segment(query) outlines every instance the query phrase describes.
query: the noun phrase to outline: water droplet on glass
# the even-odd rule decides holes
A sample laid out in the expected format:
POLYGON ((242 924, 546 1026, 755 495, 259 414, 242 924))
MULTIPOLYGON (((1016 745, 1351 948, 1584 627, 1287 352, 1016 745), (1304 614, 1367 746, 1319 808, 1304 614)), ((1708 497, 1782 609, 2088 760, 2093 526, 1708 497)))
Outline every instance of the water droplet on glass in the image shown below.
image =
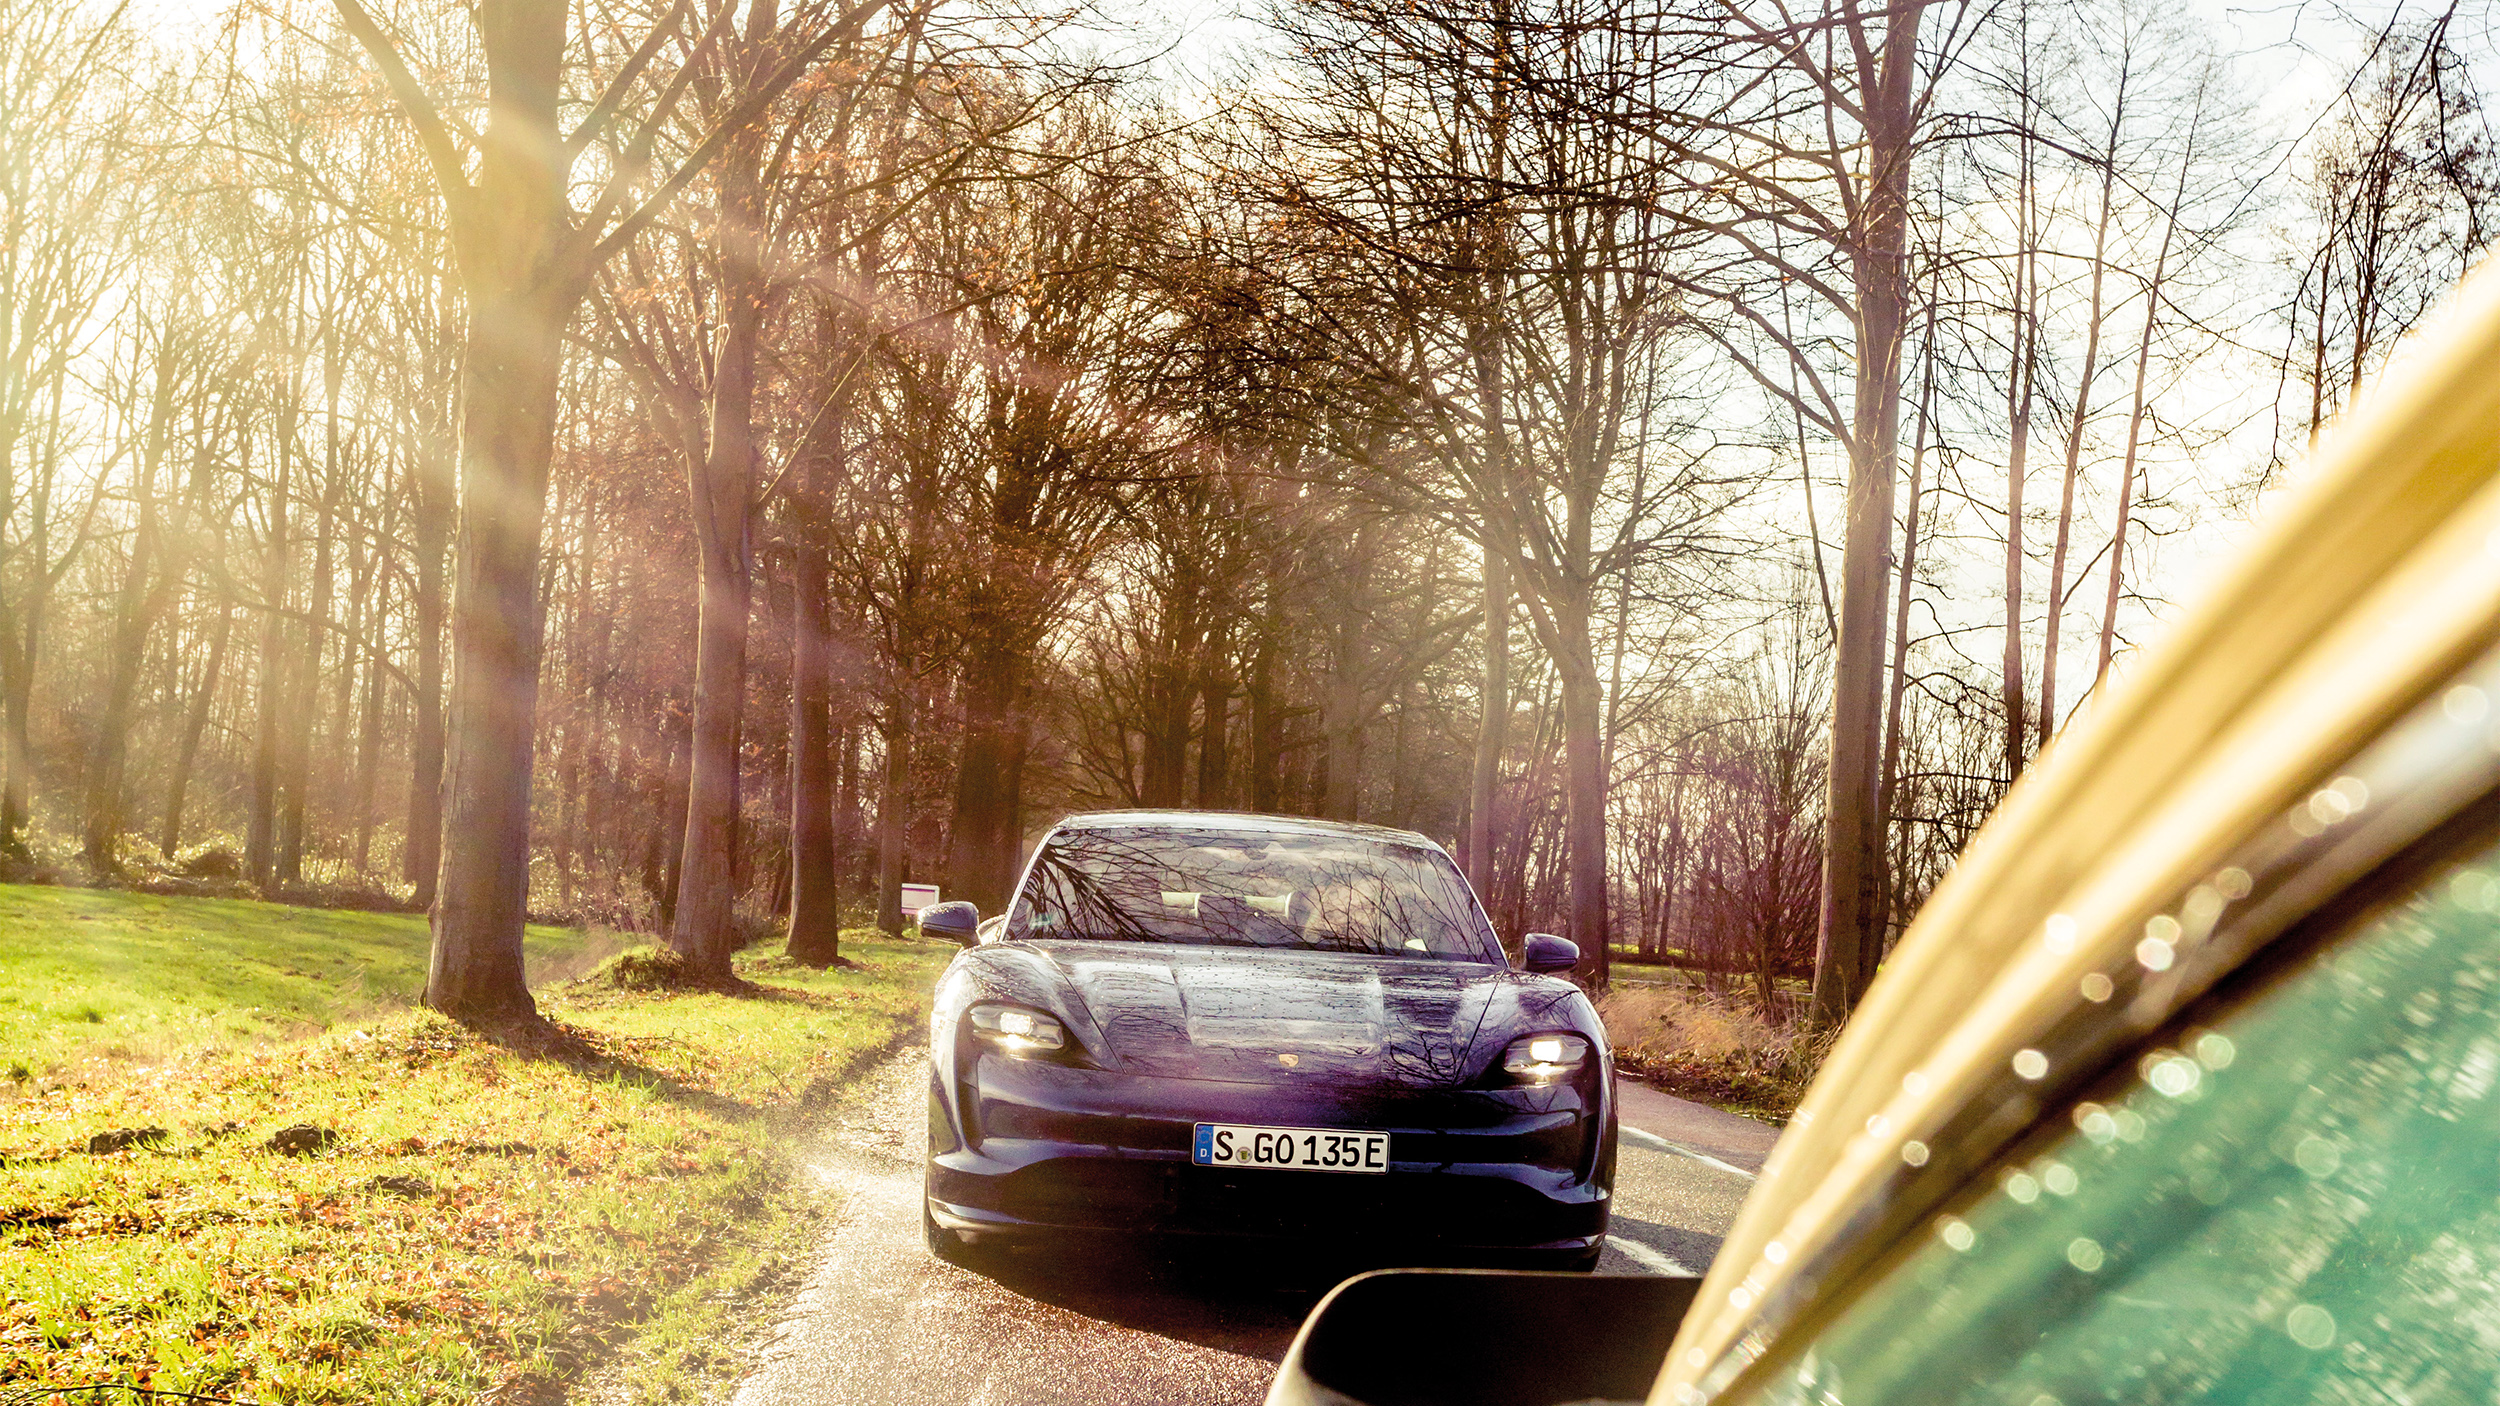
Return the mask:
POLYGON ((2073 1118, 2078 1129, 2096 1145, 2105 1145, 2117 1136, 2117 1123, 2101 1105, 2087 1102, 2074 1109, 2073 1118))
POLYGON ((2340 1150, 2328 1139, 2312 1134, 2303 1137, 2295 1147, 2292 1159, 2302 1172, 2313 1179, 2331 1176, 2340 1168, 2340 1150))
POLYGON ((2188 1177, 2188 1190, 2195 1199, 2208 1206, 2221 1206, 2231 1194, 2228 1181, 2211 1168, 2198 1168, 2188 1177))
POLYGON ((2460 907, 2474 912, 2489 913, 2500 908, 2500 881, 2486 871, 2469 869, 2459 873, 2450 881, 2450 897, 2460 907))
POLYGON ((2329 1311, 2316 1305, 2302 1304, 2292 1309, 2286 1317, 2286 1330, 2294 1341, 2304 1347, 2314 1350, 2324 1349, 2332 1344, 2336 1335, 2335 1320, 2329 1311))
POLYGON ((2177 1098, 2194 1091, 2201 1082, 2202 1070, 2195 1060, 2163 1051, 2152 1060, 2146 1078, 2155 1090, 2167 1097, 2177 1098))
POLYGON ((2197 885, 2182 902, 2181 921, 2189 931, 2200 936, 2209 931, 2225 905, 2225 901, 2220 891, 2209 885, 2197 885))

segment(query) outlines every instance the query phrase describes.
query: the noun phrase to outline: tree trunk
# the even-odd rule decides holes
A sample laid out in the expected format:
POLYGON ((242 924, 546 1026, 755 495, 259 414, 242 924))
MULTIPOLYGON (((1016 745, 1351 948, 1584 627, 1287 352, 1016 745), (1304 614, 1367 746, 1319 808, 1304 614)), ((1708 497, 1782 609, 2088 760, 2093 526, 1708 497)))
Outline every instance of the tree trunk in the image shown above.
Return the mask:
MULTIPOLYGON (((2020 240, 2015 265, 2015 290, 2010 306, 2012 330, 2007 402, 2010 421, 2000 694, 2004 717, 2004 757, 2008 784, 2020 777, 2029 752, 2029 718, 2026 701, 2022 617, 2025 558, 2023 548, 2028 441, 2035 393, 2039 342, 2037 196, 2028 130, 2020 136, 2017 213, 2020 240)), ((2025 81, 2023 116, 2028 122, 2030 89, 2025 81)))
POLYGON ((474 1027, 536 1020, 523 972, 523 936, 527 913, 534 728, 543 625, 535 589, 559 394, 564 329, 587 284, 573 249, 556 126, 567 10, 560 0, 513 1, 479 13, 489 72, 489 124, 479 148, 474 187, 454 210, 454 235, 468 308, 461 386, 458 532, 452 615, 453 658, 442 782, 442 859, 433 910, 427 1005, 474 1027))
MULTIPOLYGON (((1185 792, 1187 755, 1194 695, 1187 658, 1168 623, 1163 636, 1153 644, 1158 656, 1148 665, 1141 728, 1143 732, 1143 770, 1139 799, 1149 808, 1181 807, 1185 792)), ((1167 598, 1166 614, 1175 608, 1167 598)))
POLYGON ((690 739, 680 710, 671 704, 665 762, 658 792, 658 852, 661 857, 661 879, 658 893, 660 929, 664 934, 672 928, 679 895, 683 865, 690 768, 690 739))
POLYGON ((382 671, 369 659, 364 669, 362 695, 357 730, 355 798, 356 832, 356 870, 360 878, 369 875, 379 771, 384 692, 382 671))
MULTIPOLYGON (((1907 688, 1909 627, 1919 547, 1924 455, 1930 424, 1934 379, 1933 344, 1937 308, 1930 300, 1923 338, 1923 376, 1916 426, 1893 627, 1876 821, 1888 843, 1896 802, 1899 758, 1902 746, 1902 718, 1907 688)), ((1881 874, 1877 942, 1889 937, 1898 919, 1898 888, 1887 848, 1887 861, 1881 874)))
POLYGON ((572 609, 566 631, 565 710, 557 752, 558 809, 552 856, 557 873, 560 905, 567 911, 573 910, 576 884, 576 861, 587 720, 588 665, 585 657, 587 600, 595 542, 595 521, 586 510, 581 529, 581 549, 575 554, 572 609))
POLYGON ((281 731, 284 719, 286 637, 284 612, 287 592, 287 525, 291 454, 282 425, 277 453, 278 468, 271 483, 262 576, 261 625, 255 686, 255 727, 246 851, 246 874, 265 898, 275 894, 282 754, 281 731))
POLYGON ((574 300, 529 290, 500 295, 473 288, 463 371, 459 527, 452 620, 454 652, 442 790, 444 847, 433 911, 427 1005, 474 1027, 533 1020, 537 1013, 523 974, 523 936, 528 900, 534 728, 543 626, 537 596, 537 568, 558 397, 562 328, 574 300))
POLYGON ((1014 645, 983 651, 963 679, 964 729, 953 809, 948 875, 949 898, 971 901, 987 915, 1003 910, 1008 898, 1021 841, 1021 780, 1027 743, 1020 708, 1027 664, 1014 645))
POLYGON ((1507 558, 1489 544, 1483 550, 1483 594, 1485 638, 1481 667, 1480 708, 1470 787, 1466 855, 1467 877, 1481 900, 1489 903, 1495 874, 1496 818, 1501 764, 1508 728, 1510 708, 1508 677, 1509 649, 1510 585, 1507 558))
POLYGON ((414 886, 413 905, 430 911, 436 894, 441 860, 443 771, 446 748, 444 705, 445 678, 446 570, 456 498, 450 463, 433 444, 418 444, 410 460, 411 531, 415 550, 413 613, 415 670, 402 876, 414 886))
POLYGON ((1233 679, 1213 671, 1201 686, 1201 717, 1195 805, 1201 809, 1221 810, 1230 807, 1230 761, 1229 738, 1231 698, 1235 690, 1233 679))
POLYGON ((1563 597, 1545 602, 1558 636, 1552 658, 1560 680, 1564 759, 1565 834, 1568 938, 1580 946, 1579 978, 1594 990, 1604 990, 1610 979, 1606 845, 1607 784, 1603 730, 1604 688, 1597 665, 1592 628, 1592 604, 1586 596, 1563 597))
POLYGON ((837 731, 836 760, 838 773, 835 795, 835 847, 837 883, 853 886, 867 875, 862 859, 864 823, 861 807, 861 729, 847 716, 837 731))
POLYGON ((2103 299, 2108 234, 2112 215, 2119 114, 2123 114, 2125 86, 2122 77, 2108 145, 2104 152, 2104 174, 2094 248, 2085 349, 2065 449, 2061 497, 2048 584, 2038 731, 2039 744, 2045 747, 2057 728, 2056 678, 2076 485, 2080 469, 2080 455, 2098 363, 2104 319, 2103 299))
POLYGON ((831 748, 829 699, 832 645, 827 556, 811 538, 824 530, 824 523, 811 517, 801 523, 802 544, 796 554, 790 699, 791 897, 786 952, 791 960, 815 966, 829 965, 839 959, 839 866, 834 829, 834 761, 831 748))
POLYGON ((1321 787, 1319 815, 1344 822, 1358 819, 1360 792, 1361 758, 1365 719, 1355 637, 1359 627, 1351 621, 1339 621, 1331 631, 1338 638, 1329 673, 1322 687, 1321 713, 1324 780, 1321 787))
MULTIPOLYGON (((48 556, 53 495, 58 476, 64 378, 57 371, 50 375, 48 422, 42 438, 41 463, 34 475, 32 490, 23 498, 30 523, 25 536, 7 554, 25 554, 31 564, 23 600, 13 621, 6 611, 0 611, 0 729, 0 752, 5 752, 5 773, 0 775, 0 855, 28 856, 24 833, 31 824, 31 797, 35 779, 32 718, 34 684, 40 661, 45 613, 59 575, 48 556)), ((0 438, 0 487, 8 487, 19 421, 11 416, 6 435, 0 438)), ((0 524, 0 547, 5 547, 5 524, 0 524)))
POLYGON ((150 425, 149 440, 135 487, 140 507, 124 578, 117 594, 107 666, 107 679, 89 764, 82 850, 89 871, 102 876, 120 871, 120 839, 125 826, 123 798, 131 715, 154 621, 170 598, 173 572, 159 570, 156 561, 159 531, 157 473, 166 445, 166 408, 160 399, 150 425))
MULTIPOLYGON (((713 366, 707 447, 703 463, 689 466, 701 577, 691 771, 683 874, 670 937, 671 950, 696 974, 717 978, 729 975, 734 936, 731 913, 736 887, 739 744, 745 695, 753 577, 749 537, 755 453, 753 423, 757 352, 767 288, 762 263, 761 135, 752 125, 731 143, 721 171, 722 211, 717 233, 720 256, 722 330, 713 366)), ((772 0, 758 0, 751 13, 746 44, 760 47, 775 24, 772 0)))
POLYGON ((1277 695, 1274 632, 1276 625, 1272 620, 1261 627, 1254 650, 1248 692, 1248 722, 1250 749, 1249 807, 1256 813, 1276 813, 1280 802, 1280 769, 1283 747, 1283 710, 1277 695))
POLYGON ((335 383, 333 379, 330 441, 316 527, 312 591, 306 619, 301 624, 302 644, 294 664, 296 675, 286 711, 291 715, 283 734, 284 802, 277 876, 280 883, 300 883, 307 838, 307 808, 326 635, 325 624, 333 604, 336 503, 339 481, 336 438, 335 383))
POLYGON ((233 609, 230 603, 222 606, 200 682, 194 693, 187 715, 169 784, 164 821, 159 844, 160 853, 169 860, 175 857, 180 847, 186 791, 213 703, 231 632, 233 609))
MULTIPOLYGON (((2154 339, 2164 288, 2167 259, 2177 227, 2175 214, 2165 212, 2164 235, 2145 294, 2147 303, 2135 370, 2126 447, 2123 458, 2121 490, 2112 537, 2109 583, 2100 632, 2095 687, 2106 675, 2112 661, 2116 616, 2122 593, 2124 551, 2129 528, 2141 433, 2148 405, 2147 378, 2151 343, 2154 339)), ((2193 132, 2181 156, 2179 187, 2174 193, 2173 212, 2184 197, 2184 189, 2194 150, 2193 132)))
POLYGON ((1885 592, 1896 472, 1901 365, 1905 334, 1908 179, 1915 137, 1912 93, 1921 5, 1893 11, 1880 49, 1879 70, 1863 83, 1869 178, 1863 232, 1851 254, 1858 296, 1850 462, 1825 825, 1825 856, 1811 1020, 1826 1028, 1840 1025, 1854 1007, 1880 955, 1881 893, 1886 831, 1877 813, 1884 690, 1885 592))
POLYGON ((876 926, 888 935, 900 935, 903 925, 900 890, 906 871, 910 756, 913 738, 913 703, 907 692, 898 689, 889 701, 889 720, 884 736, 885 752, 878 801, 878 886, 876 926))
MULTIPOLYGON (((662 903, 665 887, 665 818, 668 813, 668 745, 665 733, 658 738, 656 747, 643 744, 641 733, 628 733, 627 749, 634 775, 648 801, 649 823, 626 831, 624 827, 631 808, 619 805, 620 831, 639 839, 637 860, 642 891, 656 908, 662 903)), ((665 929, 665 917, 655 926, 665 929)))

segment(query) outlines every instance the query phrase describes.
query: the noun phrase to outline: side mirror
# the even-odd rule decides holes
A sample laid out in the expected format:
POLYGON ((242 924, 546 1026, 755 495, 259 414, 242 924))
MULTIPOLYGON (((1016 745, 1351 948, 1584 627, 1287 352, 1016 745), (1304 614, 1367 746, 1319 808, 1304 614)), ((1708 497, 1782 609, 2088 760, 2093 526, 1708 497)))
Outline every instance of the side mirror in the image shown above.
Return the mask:
POLYGON ((925 937, 943 938, 967 947, 978 943, 977 931, 980 920, 978 909, 973 903, 958 900, 933 904, 920 910, 918 921, 921 934, 925 937))
POLYGON ((1530 932, 1523 941, 1522 967, 1530 973, 1552 973, 1569 971, 1578 965, 1580 954, 1577 944, 1556 935, 1530 932))
POLYGON ((1552 1272, 1408 1269, 1365 1273, 1339 1284, 1308 1316, 1273 1380, 1264 1406, 1560 1406, 1564 1403, 1645 1401, 1700 1282, 1696 1277, 1602 1276, 1552 1272))

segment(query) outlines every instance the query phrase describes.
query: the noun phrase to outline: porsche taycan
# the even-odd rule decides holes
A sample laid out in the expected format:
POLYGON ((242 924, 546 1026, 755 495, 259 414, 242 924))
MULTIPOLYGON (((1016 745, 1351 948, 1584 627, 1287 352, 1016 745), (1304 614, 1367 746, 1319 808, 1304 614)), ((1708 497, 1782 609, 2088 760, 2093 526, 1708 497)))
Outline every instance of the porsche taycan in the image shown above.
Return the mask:
POLYGON ((1341 1250, 1569 1269, 1593 1267, 1606 1233, 1616 1146, 1611 1057, 1597 1012, 1566 972, 1578 954, 1564 939, 1531 934, 1514 965, 1448 854, 1413 832, 1293 818, 1171 811, 1081 815, 1060 822, 1038 846, 1007 912, 984 921, 964 903, 924 911, 922 929, 967 943, 940 980, 933 1003, 924 1228, 934 1252, 958 1260, 1014 1244, 1105 1231, 1222 1241, 1320 1239, 1341 1250))

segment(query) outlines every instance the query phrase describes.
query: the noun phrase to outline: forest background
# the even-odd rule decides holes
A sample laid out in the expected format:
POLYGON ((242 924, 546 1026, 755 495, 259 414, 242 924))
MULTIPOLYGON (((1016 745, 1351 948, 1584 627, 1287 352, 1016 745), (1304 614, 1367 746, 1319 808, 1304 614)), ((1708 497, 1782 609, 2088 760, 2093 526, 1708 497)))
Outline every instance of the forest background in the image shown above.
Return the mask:
POLYGON ((2277 14, 2260 46, 2194 8, 2129 1, 1273 0, 1220 62, 1153 13, 1019 10, 1008 0, 500 0, 471 7, 272 0, 190 9, 0 0, 0 875, 436 911, 435 1004, 475 1014, 516 996, 521 913, 651 933, 700 970, 766 932, 828 962, 845 915, 900 930, 899 884, 923 880, 995 912, 1037 830, 1067 810, 1136 805, 1288 811, 1423 830, 1458 855, 1505 936, 1560 931, 1603 985, 1615 947, 1683 965, 1787 1018, 1803 984, 1835 1019, 2003 790, 2157 622, 2167 598, 2492 241, 2500 166, 2482 96, 2492 14, 2468 2, 2277 14), (509 928, 510 981, 464 979, 509 928))

